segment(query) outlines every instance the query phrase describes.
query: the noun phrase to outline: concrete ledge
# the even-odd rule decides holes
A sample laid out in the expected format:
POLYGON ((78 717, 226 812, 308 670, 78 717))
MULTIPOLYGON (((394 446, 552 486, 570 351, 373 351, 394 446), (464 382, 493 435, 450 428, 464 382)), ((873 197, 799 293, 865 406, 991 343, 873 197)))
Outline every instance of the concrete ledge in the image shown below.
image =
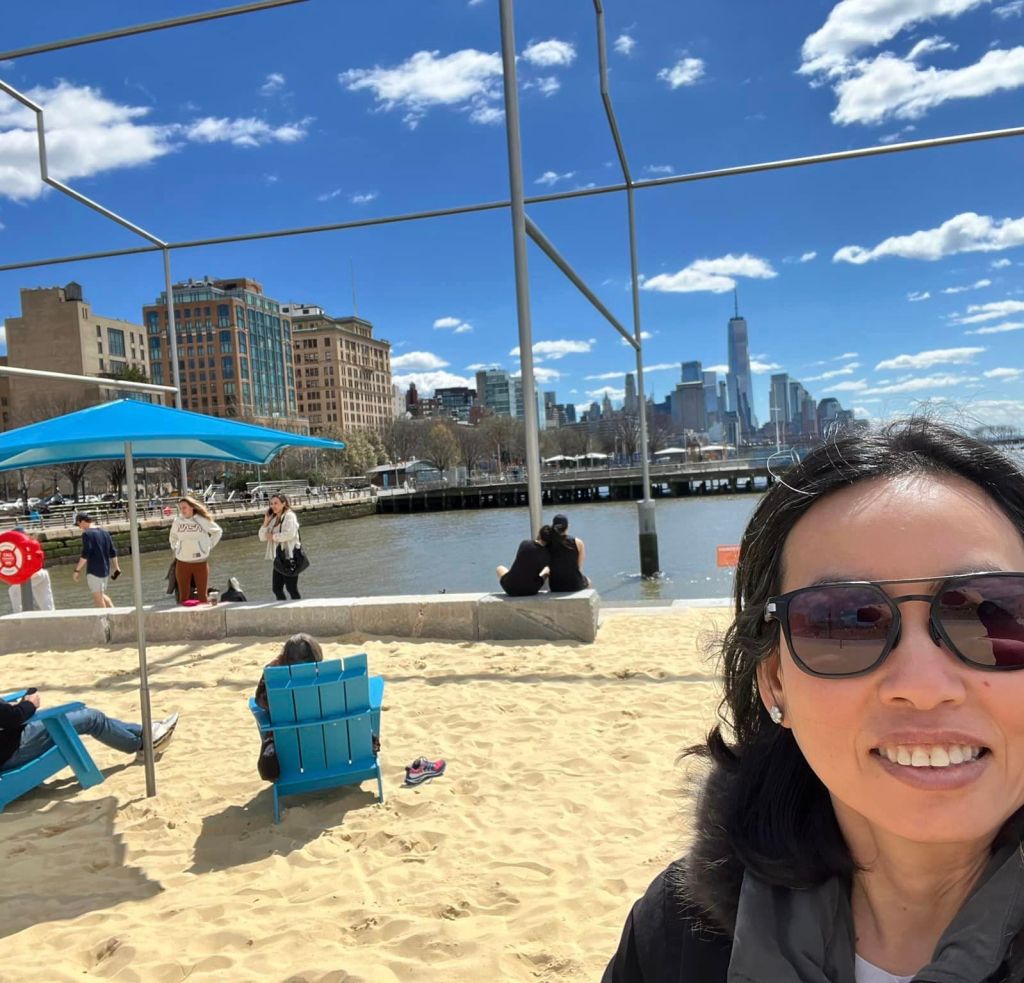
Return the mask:
MULTIPOLYGON (((593 643, 598 625, 599 599, 596 591, 588 590, 570 594, 542 594, 521 599, 489 594, 463 594, 313 599, 268 603, 228 603, 190 608, 145 607, 147 641, 155 644, 250 636, 283 638, 300 631, 327 638, 356 633, 371 636, 460 640, 568 640, 593 643)), ((136 643, 135 608, 77 609, 0 616, 0 653, 88 648, 109 644, 128 645, 136 643)))
POLYGON ((479 602, 479 639, 484 640, 525 639, 594 641, 598 625, 598 594, 594 589, 590 589, 569 594, 540 594, 533 597, 517 598, 504 595, 485 595, 479 602))

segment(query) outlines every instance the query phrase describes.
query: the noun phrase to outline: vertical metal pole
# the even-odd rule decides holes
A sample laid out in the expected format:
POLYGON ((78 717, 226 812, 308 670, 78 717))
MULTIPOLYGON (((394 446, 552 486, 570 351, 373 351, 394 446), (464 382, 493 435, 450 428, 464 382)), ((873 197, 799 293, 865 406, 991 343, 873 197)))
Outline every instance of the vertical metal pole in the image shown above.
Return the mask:
POLYGON ((634 184, 622 145, 609 94, 607 68, 607 47, 602 0, 594 0, 597 25, 600 85, 602 97, 626 185, 633 317, 636 362, 637 392, 640 414, 640 429, 642 498, 638 503, 639 551, 642 576, 655 576, 659 571, 658 547, 655 520, 655 504, 651 494, 646 395, 644 377, 635 216, 634 184))
POLYGON ((505 118, 508 151, 510 194, 517 307, 524 409, 528 502, 532 536, 536 536, 542 524, 541 475, 538 419, 532 348, 532 330, 527 261, 521 138, 516 69, 513 8, 513 0, 499 0, 501 32, 505 118))
MULTIPOLYGON (((162 250, 164 269, 166 305, 170 355, 172 371, 172 383, 176 390, 174 397, 175 408, 182 409, 182 401, 179 364, 176 336, 176 326, 170 264, 170 251, 166 247, 162 250)), ((180 495, 186 495, 188 491, 187 480, 187 463, 183 457, 180 461, 180 495)))
POLYGON ((132 571, 139 659, 142 732, 147 797, 156 796, 154 757, 152 741, 152 720, 149 695, 142 585, 141 560, 139 545, 135 473, 131 442, 126 441, 124 446, 128 492, 128 500, 130 543, 132 556, 132 571))

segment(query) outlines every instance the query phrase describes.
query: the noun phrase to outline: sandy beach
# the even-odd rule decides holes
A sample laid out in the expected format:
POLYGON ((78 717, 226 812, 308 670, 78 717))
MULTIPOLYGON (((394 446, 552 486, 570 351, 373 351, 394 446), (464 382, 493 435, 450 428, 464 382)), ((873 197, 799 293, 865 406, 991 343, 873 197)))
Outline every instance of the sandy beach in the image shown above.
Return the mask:
MULTIPOLYGON (((150 670, 154 717, 180 710, 181 725, 157 767, 158 797, 146 800, 143 768, 85 738, 107 781, 82 792, 68 771, 10 806, 0 818, 4 880, 0 981, 106 979, 166 983, 187 979, 313 981, 477 981, 596 980, 614 948, 630 904, 686 843, 678 749, 700 737, 714 717, 719 691, 701 645, 706 635, 725 625, 724 609, 606 614, 596 643, 464 643, 357 638, 325 639, 325 657, 366 651, 372 671, 387 677, 381 737, 386 803, 376 804, 374 783, 284 800, 282 823, 274 826, 270 787, 255 774, 258 738, 246 701, 279 645, 260 638, 151 647, 150 670), (420 754, 448 759, 447 775, 414 789, 402 788, 403 767, 420 754)), ((45 706, 78 699, 125 720, 139 720, 136 651, 122 648, 3 656, 2 688, 38 686, 45 706)))

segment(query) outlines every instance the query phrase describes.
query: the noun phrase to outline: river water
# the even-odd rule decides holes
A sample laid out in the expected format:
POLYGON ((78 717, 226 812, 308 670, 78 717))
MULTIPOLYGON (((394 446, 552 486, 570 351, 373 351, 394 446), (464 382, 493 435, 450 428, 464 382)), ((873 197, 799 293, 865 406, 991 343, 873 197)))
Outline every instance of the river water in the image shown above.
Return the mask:
MULTIPOLYGON (((512 562, 518 543, 529 532, 526 509, 496 509, 408 515, 382 515, 306 527, 302 539, 312 564, 299 580, 303 598, 491 591, 498 589, 494 567, 512 562)), ((581 504, 563 509, 571 520, 570 532, 584 539, 587 551, 586 572, 606 603, 728 596, 732 585, 732 569, 716 567, 716 546, 736 544, 759 498, 758 494, 658 499, 656 516, 662 577, 654 582, 640 578, 636 505, 628 502, 581 504)), ((210 583, 224 590, 228 576, 238 576, 249 601, 271 601, 271 563, 264 559, 264 545, 256 539, 256 519, 252 538, 221 541, 212 554, 210 583)), ((148 603, 166 600, 165 581, 170 551, 142 553, 144 599, 148 603)), ((59 608, 88 606, 91 602, 85 584, 71 582, 72 565, 51 568, 56 603, 59 608)), ((132 604, 130 568, 126 561, 123 575, 108 591, 116 605, 132 604)))

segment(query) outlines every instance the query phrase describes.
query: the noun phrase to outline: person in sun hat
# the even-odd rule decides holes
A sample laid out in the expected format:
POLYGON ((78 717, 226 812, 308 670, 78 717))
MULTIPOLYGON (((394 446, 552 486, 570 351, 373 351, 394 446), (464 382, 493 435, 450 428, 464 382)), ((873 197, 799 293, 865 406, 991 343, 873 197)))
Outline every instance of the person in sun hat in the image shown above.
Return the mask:
POLYGON ((839 429, 778 478, 757 506, 742 539, 736 574, 734 618, 721 643, 724 692, 718 723, 703 742, 687 751, 705 763, 696 798, 693 846, 656 878, 628 915, 619 947, 605 970, 604 983, 890 983, 909 980, 1016 983, 1024 978, 1024 477, 1020 465, 965 431, 918 417, 874 429, 839 429))

